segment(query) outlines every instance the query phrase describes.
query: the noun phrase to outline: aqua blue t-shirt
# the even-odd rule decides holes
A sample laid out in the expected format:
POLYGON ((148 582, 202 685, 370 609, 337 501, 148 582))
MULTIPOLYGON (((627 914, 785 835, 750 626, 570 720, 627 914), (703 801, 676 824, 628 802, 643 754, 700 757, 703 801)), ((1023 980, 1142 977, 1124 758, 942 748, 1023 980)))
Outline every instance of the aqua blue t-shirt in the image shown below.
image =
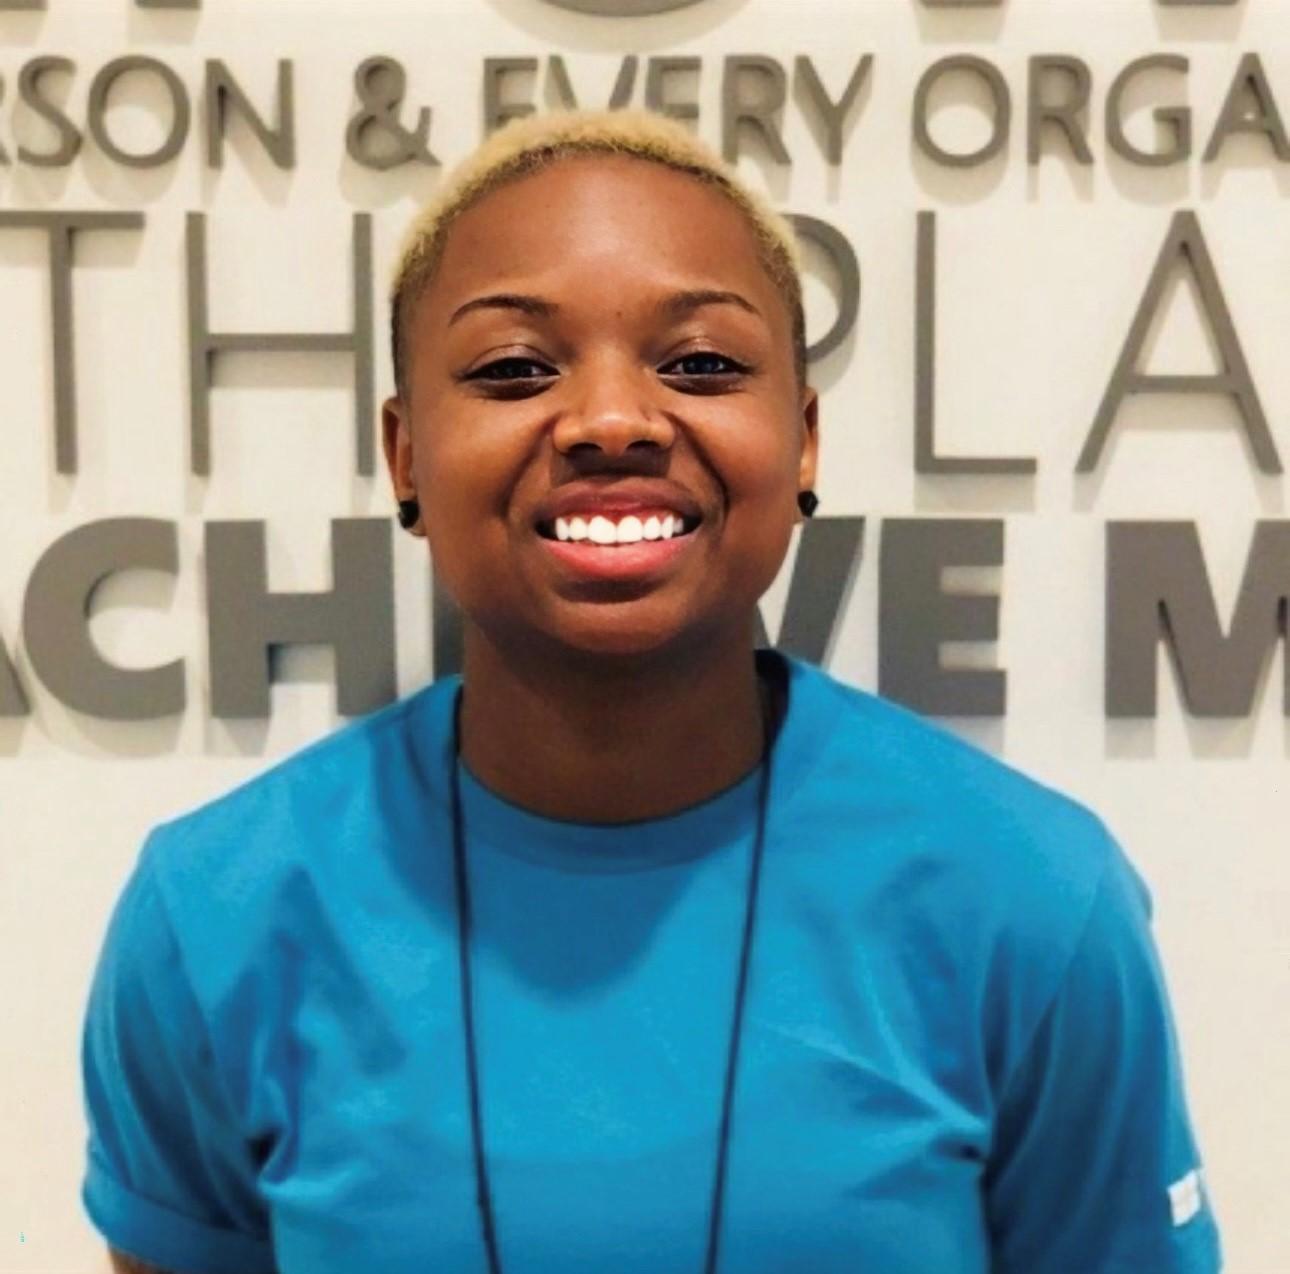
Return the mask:
MULTIPOLYGON (((787 684, 787 710, 775 744, 768 827, 728 1162, 720 1268, 730 1274, 1209 1274, 1220 1269, 1220 1242, 1186 1105, 1178 1047, 1142 880, 1093 814, 929 723, 795 658, 759 649, 758 667, 787 684)), ((461 677, 449 677, 324 739, 218 800, 153 831, 114 909, 88 1001, 82 1062, 90 1130, 83 1202, 111 1246, 180 1274, 484 1274, 486 1259, 475 1195, 459 983, 450 822, 451 711, 461 677)), ((701 1271, 759 773, 669 817, 613 826, 555 821, 508 803, 463 769, 462 788, 474 915, 473 960, 483 1119, 498 1240, 506 1274, 683 1274, 701 1271)))

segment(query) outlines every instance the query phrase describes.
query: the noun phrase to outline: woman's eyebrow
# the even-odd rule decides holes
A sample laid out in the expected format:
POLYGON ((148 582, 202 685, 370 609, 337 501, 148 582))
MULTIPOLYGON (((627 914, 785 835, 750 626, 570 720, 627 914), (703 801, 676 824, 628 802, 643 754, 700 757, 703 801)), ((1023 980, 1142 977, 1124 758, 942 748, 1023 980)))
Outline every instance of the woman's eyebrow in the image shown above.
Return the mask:
POLYGON ((448 321, 448 327, 472 311, 482 309, 514 309, 536 317, 550 317, 556 313, 559 307, 551 302, 532 295, 502 293, 481 296, 468 301, 456 309, 448 321))
POLYGON ((717 304, 733 304, 758 317, 762 317, 759 309, 739 293, 727 290, 711 289, 697 289, 674 293, 663 300, 659 308, 670 317, 679 317, 701 307, 717 304))

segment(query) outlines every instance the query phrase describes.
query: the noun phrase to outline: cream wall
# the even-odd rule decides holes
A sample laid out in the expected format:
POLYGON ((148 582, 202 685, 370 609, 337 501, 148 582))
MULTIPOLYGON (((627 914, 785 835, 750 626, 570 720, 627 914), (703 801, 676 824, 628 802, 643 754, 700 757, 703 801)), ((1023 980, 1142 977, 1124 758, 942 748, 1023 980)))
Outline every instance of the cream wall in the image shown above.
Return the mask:
MULTIPOLYGON (((0 404, 0 633, 33 704, 28 720, 0 720, 0 1129, 0 1271, 101 1271, 101 1245, 78 1204, 84 1133, 77 1051, 87 981, 109 911, 149 825, 219 792, 337 724, 327 655, 295 651, 285 666, 314 680, 278 686, 268 724, 215 722, 207 711, 201 550, 204 519, 267 518, 272 587, 308 590, 327 586, 327 518, 391 513, 386 481, 353 475, 350 360, 342 356, 235 357, 221 368, 214 408, 215 473, 207 480, 188 475, 183 253, 185 213, 208 212, 215 324, 285 330, 348 327, 350 214, 373 212, 378 280, 384 279, 404 221, 435 183, 434 170, 363 171, 344 155, 353 68, 370 54, 395 54, 408 66, 410 102, 433 107, 432 149, 449 162, 479 139, 483 56, 559 51, 590 102, 606 99, 622 52, 701 54, 701 132, 717 140, 720 59, 729 53, 810 54, 835 94, 865 51, 876 61, 839 169, 827 165, 794 97, 784 119, 794 164, 767 181, 780 205, 834 221, 857 246, 865 285, 857 339, 825 363, 820 515, 867 515, 866 553, 830 656, 835 676, 874 685, 878 545, 885 516, 1004 516, 1007 565, 971 578, 1003 585, 1001 640, 963 657, 1008 668, 1009 715, 998 723, 951 723, 1009 761, 1093 804, 1107 819, 1148 881, 1183 1044, 1190 1100, 1232 1274, 1290 1272, 1285 1184, 1290 1178, 1290 722, 1280 712, 1284 652, 1276 654, 1249 720, 1188 718, 1163 655, 1157 720, 1110 723, 1102 707, 1105 523, 1114 518, 1192 519, 1199 524, 1220 609, 1230 614, 1255 520, 1284 518, 1290 479, 1257 473, 1227 400, 1131 403, 1096 475, 1076 477, 1074 465, 1174 210, 1198 209, 1279 448, 1290 452, 1288 169, 1255 137, 1233 141, 1221 162, 1150 171, 1109 158, 1100 123, 1108 83, 1131 58, 1164 50, 1191 56, 1191 77, 1146 80, 1135 105, 1192 102, 1203 147, 1241 54, 1256 49, 1290 106, 1290 55, 1282 0, 1249 0, 1229 8, 1164 8, 1144 0, 1013 0, 1000 10, 933 11, 908 0, 708 0, 665 16, 625 20, 572 15, 541 0, 209 0, 194 14, 138 11, 126 0, 49 0, 47 13, 0 13, 0 142, 48 145, 50 132, 12 103, 20 65, 40 52, 75 58, 67 109, 82 120, 89 78, 109 58, 140 51, 168 61, 196 96, 205 58, 223 57, 258 104, 269 102, 279 56, 295 60, 299 166, 284 174, 238 129, 222 173, 206 169, 196 136, 177 161, 158 171, 123 170, 88 146, 71 169, 0 168, 0 208, 133 209, 148 215, 144 234, 85 236, 76 253, 81 470, 75 477, 54 473, 45 239, 34 232, 0 232, 0 404), (104 586, 92 630, 105 655, 134 668, 185 656, 189 707, 180 719, 138 724, 99 722, 61 707, 32 674, 18 637, 23 588, 40 552, 74 525, 125 513, 180 521, 179 578, 134 572, 104 586), (922 69, 953 51, 983 55, 1002 69, 1017 100, 1008 155, 979 169, 942 169, 911 148, 909 108, 922 69), (912 443, 915 212, 940 212, 939 423, 945 451, 1037 457, 1036 478, 915 477, 912 443), (1093 166, 1078 169, 1060 147, 1036 169, 1025 163, 1025 59, 1040 52, 1080 55, 1094 71, 1093 166)), ((400 688, 412 689, 429 675, 428 584, 421 542, 396 537, 400 688)), ((1213 357, 1183 286, 1151 340, 1152 369, 1205 371, 1213 357)), ((969 147, 985 135, 974 91, 948 88, 933 127, 943 144, 969 147)), ((120 139, 144 146, 158 135, 154 94, 122 85, 112 121, 120 139)), ((829 288, 810 284, 811 324, 818 333, 832 318, 829 288)), ((772 634, 785 599, 792 556, 764 605, 772 634)), ((1129 130, 1145 147, 1152 125, 1140 110, 1129 130)), ((381 348, 377 394, 389 391, 388 359, 381 348)), ((742 162, 752 177, 769 171, 754 153, 742 162)))

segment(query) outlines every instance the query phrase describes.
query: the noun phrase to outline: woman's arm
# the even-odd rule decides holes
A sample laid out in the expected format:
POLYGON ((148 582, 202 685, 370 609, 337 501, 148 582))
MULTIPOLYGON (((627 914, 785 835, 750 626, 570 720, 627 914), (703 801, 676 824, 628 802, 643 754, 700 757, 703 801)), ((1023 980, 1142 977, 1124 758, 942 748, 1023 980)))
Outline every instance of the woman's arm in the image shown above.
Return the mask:
POLYGON ((124 1266, 113 1256, 115 1271, 226 1269, 246 1274, 273 1274, 274 1263, 267 1208, 257 1189, 258 1154, 241 1129, 239 1116, 218 1067, 207 1022, 198 1003, 153 870, 151 852, 145 848, 112 913, 88 997, 81 1053, 88 1136, 82 1201, 110 1251, 131 1254, 124 1266))
POLYGON ((990 1162, 985 1173, 986 1206, 992 1235, 993 1274, 1103 1274, 1123 1270, 1168 1274, 1217 1274, 1223 1267, 1222 1244, 1204 1180, 1200 1153, 1188 1113, 1180 1050, 1162 967, 1151 928, 1152 901, 1147 885, 1115 843, 1081 938, 1055 996, 999 1100, 990 1162))

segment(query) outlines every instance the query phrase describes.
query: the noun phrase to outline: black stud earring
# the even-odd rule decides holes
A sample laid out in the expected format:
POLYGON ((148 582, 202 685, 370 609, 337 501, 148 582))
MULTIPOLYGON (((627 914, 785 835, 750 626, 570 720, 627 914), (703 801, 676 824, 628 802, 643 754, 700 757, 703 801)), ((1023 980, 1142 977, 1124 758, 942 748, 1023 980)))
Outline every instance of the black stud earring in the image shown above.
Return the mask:
POLYGON ((401 527, 405 529, 409 529, 414 526, 420 515, 419 501, 415 497, 410 499, 398 501, 398 520, 401 527))
POLYGON ((813 490, 806 490, 798 493, 797 499, 799 508, 805 517, 811 517, 819 504, 819 500, 813 490))

